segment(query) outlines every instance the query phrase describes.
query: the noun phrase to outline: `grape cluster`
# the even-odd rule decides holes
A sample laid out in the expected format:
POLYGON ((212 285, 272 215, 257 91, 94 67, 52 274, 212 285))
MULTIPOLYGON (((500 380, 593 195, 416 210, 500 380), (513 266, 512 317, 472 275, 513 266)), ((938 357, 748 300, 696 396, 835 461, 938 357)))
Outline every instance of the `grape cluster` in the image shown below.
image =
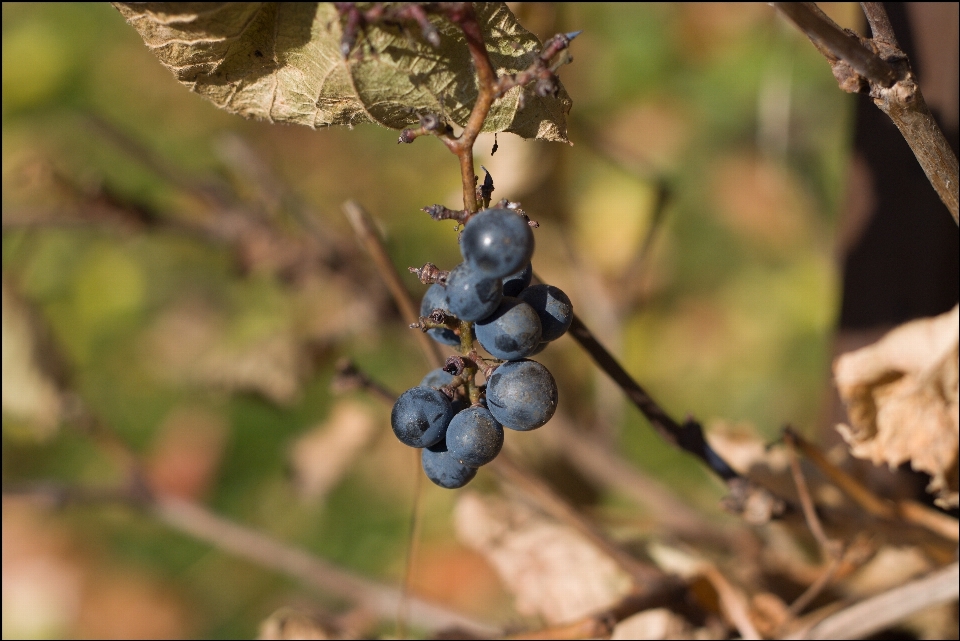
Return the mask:
POLYGON ((464 261, 431 285, 422 299, 419 327, 440 343, 458 347, 462 356, 449 359, 446 366, 429 372, 417 387, 407 390, 396 400, 391 417, 392 428, 401 443, 422 449, 422 466, 429 479, 439 486, 450 489, 465 486, 476 474, 477 468, 494 460, 504 443, 504 427, 525 432, 542 426, 555 414, 558 397, 557 385, 549 371, 540 363, 527 359, 567 332, 573 318, 572 304, 564 292, 550 285, 531 285, 534 236, 525 218, 513 210, 493 208, 479 212, 469 219, 459 240, 464 261), (474 338, 493 358, 481 358, 474 348, 474 338), (481 371, 487 383, 478 387, 474 378, 481 371))

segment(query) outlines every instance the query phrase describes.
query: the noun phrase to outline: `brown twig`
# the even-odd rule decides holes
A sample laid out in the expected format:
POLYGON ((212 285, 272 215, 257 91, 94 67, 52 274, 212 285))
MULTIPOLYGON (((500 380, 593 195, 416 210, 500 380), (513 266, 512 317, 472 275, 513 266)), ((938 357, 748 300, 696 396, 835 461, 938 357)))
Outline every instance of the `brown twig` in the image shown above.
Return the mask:
POLYGON ((807 588, 787 609, 787 622, 800 615, 814 600, 833 580, 837 573, 841 565, 843 560, 841 556, 834 556, 830 561, 826 570, 821 573, 814 582, 810 584, 807 588))
POLYGON ((861 76, 884 87, 891 87, 898 78, 898 73, 893 67, 875 53, 860 43, 856 35, 845 32, 813 3, 807 2, 775 2, 774 6, 808 36, 821 53, 833 62, 842 60, 848 64, 861 76))
POLYGON ((691 418, 680 424, 673 420, 659 404, 637 383, 593 335, 575 314, 569 332, 594 361, 623 391, 627 397, 645 416, 659 435, 669 443, 698 457, 716 474, 727 483, 730 493, 724 505, 733 511, 749 517, 755 508, 761 508, 752 518, 761 522, 783 513, 786 507, 785 501, 738 474, 706 441, 701 425, 691 418))
POLYGON ((810 531, 819 544, 822 557, 830 563, 827 568, 787 609, 788 620, 795 618, 832 582, 843 560, 843 546, 841 542, 828 538, 817 513, 796 453, 796 440, 793 430, 784 430, 783 439, 785 443, 790 467, 806 522, 810 531))
POLYGON ((701 514, 675 495, 671 489, 638 470, 615 453, 573 427, 565 416, 559 413, 551 420, 549 433, 559 444, 565 456, 577 470, 587 478, 602 485, 613 489, 631 499, 637 504, 652 512, 658 524, 680 534, 699 537, 720 534, 726 535, 722 527, 704 518, 701 514))
POLYGON ((872 36, 874 41, 883 44, 892 48, 899 49, 899 45, 897 40, 887 13, 882 3, 876 2, 860 2, 861 6, 870 27, 872 36))
POLYGON ((739 633, 742 639, 763 639, 749 617, 749 607, 746 597, 712 564, 707 563, 699 572, 715 589, 719 598, 721 608, 728 620, 732 623, 739 633))
POLYGON ((433 630, 455 627, 482 634, 497 634, 494 628, 412 596, 402 594, 400 590, 352 574, 299 548, 281 543, 273 538, 219 516, 197 504, 173 497, 158 497, 151 510, 163 523, 196 538, 206 541, 225 551, 296 578, 323 591, 343 596, 376 612, 382 617, 391 618, 395 615, 402 599, 406 598, 410 622, 433 630))
POLYGON ((900 519, 929 530, 948 540, 956 541, 960 540, 960 530, 956 519, 911 500, 902 500, 894 502, 879 497, 846 472, 829 461, 820 449, 794 432, 788 430, 797 448, 840 489, 865 510, 874 516, 890 520, 900 519))
POLYGON ((220 550, 297 579, 308 585, 355 602, 385 618, 394 617, 402 597, 408 600, 410 622, 434 630, 456 627, 483 636, 497 635, 497 629, 440 606, 409 595, 403 597, 398 589, 357 576, 302 549, 282 543, 269 536, 215 514, 199 504, 172 496, 154 495, 143 491, 135 485, 112 489, 93 489, 45 484, 3 488, 3 495, 26 496, 57 507, 75 503, 121 503, 143 508, 167 526, 213 545, 220 550))
POLYGON ((795 450, 795 440, 793 432, 785 429, 783 437, 786 447, 790 467, 806 522, 811 533, 818 543, 825 559, 835 559, 839 557, 839 549, 836 542, 828 538, 819 519, 795 450))
POLYGON ((797 25, 827 59, 843 91, 868 93, 875 103, 895 124, 910 147, 930 182, 956 223, 960 224, 960 166, 956 156, 929 110, 912 72, 908 58, 899 47, 882 3, 862 3, 872 30, 873 39, 863 41, 851 32, 844 32, 813 3, 774 3, 775 7, 797 25))
POLYGON ((366 373, 359 369, 353 361, 345 358, 337 362, 335 369, 336 373, 332 382, 331 386, 336 393, 353 389, 360 389, 377 397, 381 400, 391 404, 395 402, 397 395, 378 382, 370 378, 366 373))
MULTIPOLYGON (((370 214, 357 201, 349 200, 343 204, 343 209, 355 232, 374 262, 381 277, 387 286, 407 325, 418 322, 419 310, 414 304, 410 297, 389 257, 380 234, 370 214)), ((436 342, 420 331, 417 335, 422 350, 430 366, 434 368, 439 367, 443 360, 436 342)))

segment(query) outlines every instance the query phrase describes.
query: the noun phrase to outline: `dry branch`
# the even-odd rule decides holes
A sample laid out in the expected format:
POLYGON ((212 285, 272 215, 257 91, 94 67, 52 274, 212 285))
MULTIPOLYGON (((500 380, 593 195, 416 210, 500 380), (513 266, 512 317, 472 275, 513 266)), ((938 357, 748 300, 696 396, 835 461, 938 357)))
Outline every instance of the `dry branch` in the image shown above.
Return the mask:
POLYGON ((960 169, 957 158, 929 110, 914 77, 908 58, 899 47, 882 3, 862 3, 874 37, 861 40, 855 33, 843 30, 831 20, 813 3, 774 3, 775 7, 795 24, 827 59, 843 91, 867 93, 878 107, 893 121, 910 147, 931 183, 956 223, 960 224, 960 169))

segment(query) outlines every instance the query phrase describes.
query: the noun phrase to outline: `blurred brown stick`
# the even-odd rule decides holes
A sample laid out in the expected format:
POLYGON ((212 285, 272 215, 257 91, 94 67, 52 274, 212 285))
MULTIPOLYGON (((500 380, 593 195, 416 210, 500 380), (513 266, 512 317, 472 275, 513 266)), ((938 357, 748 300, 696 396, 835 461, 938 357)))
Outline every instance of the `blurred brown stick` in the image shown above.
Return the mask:
MULTIPOLYGON (((420 315, 419 310, 411 299, 387 253, 382 239, 370 214, 357 201, 349 200, 343 203, 343 209, 357 236, 363 244, 369 256, 374 262, 381 277, 387 286, 406 324, 416 323, 420 315)), ((416 333, 422 351, 431 368, 441 367, 443 361, 438 345, 424 331, 416 333)))
POLYGON ((220 516, 194 502, 167 495, 147 496, 134 488, 94 489, 60 486, 53 483, 4 489, 4 495, 28 497, 58 507, 77 502, 84 504, 121 502, 143 507, 165 525, 208 543, 225 552, 294 578, 328 593, 348 599, 386 619, 393 618, 403 598, 411 623, 431 630, 458 629, 485 637, 498 635, 497 628, 477 621, 441 606, 401 592, 397 589, 353 574, 298 547, 282 543, 267 535, 220 516))
POLYGON ((805 631, 786 637, 790 639, 856 639, 868 637, 925 608, 957 600, 960 595, 960 564, 955 562, 920 579, 904 584, 851 606, 826 618, 805 631))
POLYGON ((787 430, 798 449, 814 463, 832 482, 865 510, 874 516, 892 520, 899 519, 927 529, 949 540, 956 541, 960 540, 960 528, 956 519, 912 500, 904 499, 894 502, 879 497, 850 475, 829 461, 819 448, 805 440, 797 433, 787 430))

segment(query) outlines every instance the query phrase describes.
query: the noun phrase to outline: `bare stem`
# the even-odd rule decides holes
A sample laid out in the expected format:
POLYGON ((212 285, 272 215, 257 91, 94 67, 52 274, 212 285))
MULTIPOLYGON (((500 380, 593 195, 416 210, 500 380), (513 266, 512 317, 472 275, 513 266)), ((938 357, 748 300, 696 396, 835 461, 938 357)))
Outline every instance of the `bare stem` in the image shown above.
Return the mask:
MULTIPOLYGON (((368 212, 357 201, 349 200, 343 204, 343 209, 355 232, 364 245, 375 264, 383 280, 386 284, 404 319, 407 324, 417 323, 419 319, 419 310, 412 301, 389 257, 378 230, 368 212)), ((417 334, 421 348, 431 367, 436 367, 443 361, 436 343, 423 332, 417 334)))
POLYGON ((899 49, 899 45, 897 40, 887 13, 881 2, 861 2, 861 7, 868 21, 874 41, 883 43, 890 47, 899 49))
POLYGON ((892 502, 879 497, 852 476, 829 461, 820 449, 794 432, 787 430, 796 446, 806 456, 838 487, 865 510, 876 517, 893 520, 898 518, 933 532, 949 540, 956 541, 960 540, 960 530, 956 519, 911 500, 903 500, 892 502))
MULTIPOLYGON (((659 435, 669 443, 698 457, 727 484, 732 492, 725 503, 728 508, 739 513, 745 513, 749 504, 752 509, 762 503, 769 507, 767 518, 781 514, 785 508, 785 502, 765 489, 758 486, 738 474, 706 441, 701 425, 691 418, 680 424, 670 417, 666 412, 626 371, 615 358, 605 349, 575 314, 570 329, 571 335, 591 357, 594 361, 623 391, 627 397, 645 416, 659 435)), ((757 515, 755 520, 765 520, 757 515)))
POLYGON ((922 578, 912 581, 860 602, 826 618, 804 633, 791 638, 816 639, 856 639, 868 637, 911 615, 931 606, 955 601, 960 593, 960 565, 956 562, 948 566, 933 572, 922 578))
POLYGON ((895 124, 910 147, 933 187, 956 223, 960 224, 960 163, 929 110, 916 82, 907 57, 899 48, 888 17, 881 3, 862 3, 874 37, 863 44, 855 34, 844 32, 813 3, 774 3, 775 7, 807 35, 815 46, 827 59, 842 89, 849 92, 868 93, 875 103, 895 124))
POLYGON ((823 54, 836 60, 844 60, 857 72, 871 81, 890 88, 897 79, 898 74, 890 65, 876 54, 865 47, 853 36, 846 33, 823 13, 814 3, 796 2, 778 2, 773 5, 804 32, 823 54))

